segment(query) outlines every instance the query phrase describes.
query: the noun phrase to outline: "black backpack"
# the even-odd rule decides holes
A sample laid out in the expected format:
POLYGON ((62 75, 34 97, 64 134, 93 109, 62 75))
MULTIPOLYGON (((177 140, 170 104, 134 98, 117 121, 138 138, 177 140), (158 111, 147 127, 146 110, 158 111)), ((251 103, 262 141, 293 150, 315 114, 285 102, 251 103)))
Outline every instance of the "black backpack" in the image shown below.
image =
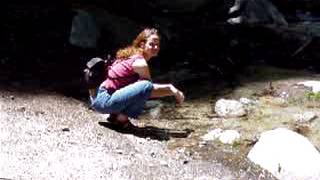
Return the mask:
POLYGON ((91 59, 86 63, 86 67, 84 70, 84 82, 87 88, 90 89, 95 89, 106 79, 108 71, 109 66, 114 62, 109 58, 105 60, 104 60, 101 58, 96 57, 91 59))

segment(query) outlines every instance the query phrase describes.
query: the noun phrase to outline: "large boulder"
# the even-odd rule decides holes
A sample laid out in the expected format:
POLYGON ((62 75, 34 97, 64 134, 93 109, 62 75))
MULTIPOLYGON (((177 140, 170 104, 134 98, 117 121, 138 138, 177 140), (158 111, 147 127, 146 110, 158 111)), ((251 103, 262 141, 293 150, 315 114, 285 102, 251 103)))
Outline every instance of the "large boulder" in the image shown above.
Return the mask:
POLYGON ((235 16, 227 21, 232 24, 272 24, 276 25, 287 26, 288 24, 284 17, 283 16, 278 10, 270 1, 266 0, 261 0, 257 1, 253 0, 235 0, 235 3, 233 7, 231 7, 229 12, 231 16, 235 16))
POLYGON ((70 35, 69 40, 70 44, 84 48, 96 48, 98 40, 100 37, 100 30, 93 15, 83 10, 76 10, 77 12, 72 21, 72 23, 70 35))
POLYGON ((104 43, 103 47, 115 47, 124 46, 131 42, 140 30, 141 25, 127 18, 111 14, 107 11, 101 8, 93 8, 91 9, 75 9, 75 11, 79 13, 74 17, 72 24, 69 40, 71 44, 84 48, 98 48, 96 47, 104 43))
POLYGON ((277 128, 279 129, 272 130, 262 133, 259 140, 250 151, 248 155, 248 158, 255 163, 259 165, 270 172, 276 177, 282 180, 290 180, 294 179, 305 180, 316 180, 320 179, 320 154, 314 146, 303 136, 290 130, 283 128, 277 128))

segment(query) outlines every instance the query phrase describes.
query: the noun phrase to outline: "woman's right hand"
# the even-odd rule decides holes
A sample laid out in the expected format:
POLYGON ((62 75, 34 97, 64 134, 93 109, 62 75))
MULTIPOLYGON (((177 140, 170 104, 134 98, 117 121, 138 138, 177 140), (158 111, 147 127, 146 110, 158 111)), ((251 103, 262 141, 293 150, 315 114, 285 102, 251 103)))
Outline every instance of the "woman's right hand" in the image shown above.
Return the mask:
POLYGON ((168 96, 174 96, 177 102, 177 104, 182 104, 184 101, 185 97, 183 93, 174 86, 171 84, 153 84, 153 89, 151 93, 151 98, 156 98, 168 96))
POLYGON ((179 90, 178 89, 175 93, 175 97, 177 102, 177 104, 181 105, 184 101, 185 98, 183 93, 179 90))

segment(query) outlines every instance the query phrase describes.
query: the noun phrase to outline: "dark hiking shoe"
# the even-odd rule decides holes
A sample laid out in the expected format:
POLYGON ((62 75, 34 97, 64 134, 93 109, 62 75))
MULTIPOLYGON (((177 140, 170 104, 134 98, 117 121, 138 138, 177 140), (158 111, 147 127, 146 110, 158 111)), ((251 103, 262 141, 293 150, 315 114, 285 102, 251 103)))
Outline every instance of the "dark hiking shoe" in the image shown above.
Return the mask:
POLYGON ((123 121, 119 121, 117 118, 118 115, 116 114, 110 114, 110 115, 107 119, 107 121, 115 126, 120 129, 126 129, 133 126, 130 121, 131 120, 127 119, 123 121))

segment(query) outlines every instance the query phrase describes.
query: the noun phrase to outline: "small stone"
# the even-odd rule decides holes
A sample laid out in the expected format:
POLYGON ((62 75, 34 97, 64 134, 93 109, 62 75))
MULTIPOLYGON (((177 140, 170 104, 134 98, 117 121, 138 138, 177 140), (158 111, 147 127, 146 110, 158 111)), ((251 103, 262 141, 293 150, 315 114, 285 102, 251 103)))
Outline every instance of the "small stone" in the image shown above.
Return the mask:
POLYGON ((286 92, 281 92, 280 95, 281 98, 288 98, 289 96, 290 95, 286 92))
POLYGON ((235 130, 225 130, 225 131, 221 133, 219 139, 222 143, 227 144, 232 144, 239 139, 240 139, 240 134, 235 130))
POLYGON ((18 110, 18 111, 23 112, 27 111, 26 110, 26 108, 24 107, 20 107, 18 110))
POLYGON ((252 100, 247 98, 241 98, 240 97, 239 102, 245 105, 250 105, 255 104, 257 103, 252 100))
POLYGON ((118 154, 123 154, 123 150, 119 149, 118 149, 114 151, 118 154))
POLYGON ((215 129, 211 131, 205 135, 201 137, 204 141, 212 141, 219 137, 222 132, 222 129, 218 128, 216 129, 215 129))
POLYGON ((153 152, 149 155, 151 155, 151 157, 155 158, 156 156, 157 155, 153 152))
POLYGON ((183 163, 184 164, 186 164, 190 162, 188 160, 184 160, 183 163))
POLYGON ((297 122, 301 122, 301 123, 305 122, 309 122, 316 118, 318 116, 313 112, 304 112, 306 113, 299 114, 295 114, 294 117, 297 122))
POLYGON ((207 142, 205 141, 200 141, 198 146, 201 148, 207 145, 207 142))
POLYGON ((181 148, 180 147, 177 151, 180 153, 184 153, 185 151, 185 147, 181 148))
POLYGON ((67 132, 71 131, 70 130, 69 128, 63 128, 62 131, 67 132))

